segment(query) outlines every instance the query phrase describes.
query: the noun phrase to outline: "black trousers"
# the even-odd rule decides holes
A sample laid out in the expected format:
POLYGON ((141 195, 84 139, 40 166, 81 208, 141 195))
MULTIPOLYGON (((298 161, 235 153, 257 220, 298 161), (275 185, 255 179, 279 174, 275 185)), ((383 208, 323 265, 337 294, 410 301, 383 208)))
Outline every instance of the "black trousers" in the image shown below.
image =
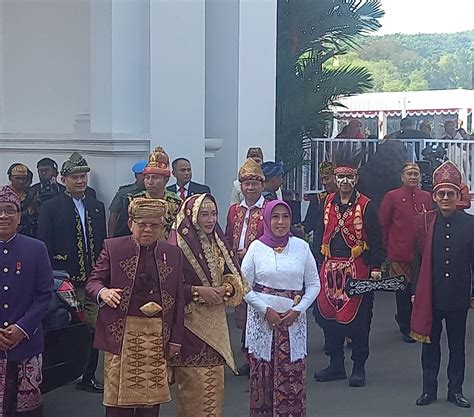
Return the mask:
POLYGON ((94 332, 92 332, 91 343, 88 360, 85 371, 84 370, 82 382, 87 382, 91 380, 91 379, 95 379, 95 373, 98 365, 99 357, 99 351, 96 349, 92 347, 93 342, 94 338, 94 332))
POLYGON ((325 346, 327 352, 331 359, 331 364, 342 364, 344 360, 344 345, 345 337, 350 337, 352 340, 352 353, 351 358, 355 363, 364 364, 369 356, 369 341, 370 327, 372 318, 373 300, 373 293, 364 295, 358 312, 356 316, 352 322, 348 324, 341 324, 334 320, 328 320, 322 317, 319 311, 314 311, 317 321, 323 329, 326 340, 325 346))
POLYGON ((412 307, 411 296, 411 284, 408 284, 407 289, 403 291, 395 291, 397 312, 396 319, 400 329, 401 333, 406 335, 410 334, 410 327, 412 307))
POLYGON ((126 408, 110 407, 106 406, 105 417, 158 417, 159 415, 160 405, 156 405, 156 406, 144 408, 126 408))
POLYGON ((431 343, 423 343, 422 350, 423 391, 435 395, 438 387, 437 378, 439 372, 441 357, 440 340, 442 329, 442 321, 445 320, 449 349, 449 357, 447 373, 448 377, 448 391, 454 393, 462 392, 462 385, 464 380, 465 366, 465 340, 466 328, 467 310, 457 311, 446 311, 434 310, 432 328, 431 343))

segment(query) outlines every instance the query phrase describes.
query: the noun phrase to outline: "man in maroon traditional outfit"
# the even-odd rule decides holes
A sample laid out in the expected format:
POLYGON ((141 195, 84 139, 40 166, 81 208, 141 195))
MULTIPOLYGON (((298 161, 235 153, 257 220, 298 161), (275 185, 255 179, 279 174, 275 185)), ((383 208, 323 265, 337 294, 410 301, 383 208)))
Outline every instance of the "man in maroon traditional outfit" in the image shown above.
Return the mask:
POLYGON ((352 359, 354 363, 349 385, 356 387, 365 386, 365 363, 369 354, 369 336, 373 302, 373 293, 349 298, 345 291, 347 280, 351 278, 359 280, 381 279, 380 267, 385 257, 378 218, 375 207, 368 197, 358 192, 356 188, 358 167, 363 155, 358 149, 352 149, 349 144, 342 144, 333 157, 338 192, 329 195, 325 200, 323 222, 320 227, 324 228, 321 249, 324 259, 320 272, 321 288, 317 301, 319 317, 318 321, 325 330, 326 341, 325 346, 330 358, 330 365, 325 369, 315 373, 314 377, 316 381, 324 382, 346 378, 343 347, 345 337, 352 337, 352 359))
POLYGON ((148 198, 134 198, 129 205, 129 226, 133 235, 107 240, 86 286, 86 293, 88 297, 98 302, 100 306, 94 342, 96 348, 105 351, 104 364, 104 403, 107 417, 158 417, 160 404, 171 401, 168 379, 166 358, 177 357, 180 352, 184 329, 183 262, 182 252, 179 248, 158 240, 162 232, 167 202, 148 198))
POLYGON ((0 290, 0 417, 41 417, 43 413, 40 385, 42 381, 42 367, 43 335, 42 322, 50 302, 53 288, 53 275, 46 247, 43 242, 17 233, 17 228, 20 223, 21 203, 19 198, 9 186, 0 187, 0 267, 2 284, 0 290))
MULTIPOLYGON (((249 245, 263 234, 263 211, 267 203, 263 195, 265 178, 261 166, 250 156, 239 170, 239 179, 241 186, 241 191, 244 197, 241 203, 232 204, 229 208, 227 216, 227 223, 225 233, 227 240, 240 263, 245 255, 249 245)), ((242 337, 242 346, 245 346, 245 327, 247 312, 247 306, 244 301, 240 306, 237 307, 235 316, 237 328, 243 330, 242 337)), ((239 375, 249 375, 250 368, 248 363, 239 368, 239 375)))
POLYGON ((416 404, 420 406, 428 405, 437 399, 437 376, 439 372, 441 356, 440 341, 443 319, 446 325, 449 349, 448 376, 448 392, 447 399, 460 407, 469 408, 470 404, 462 392, 465 368, 465 339, 467 311, 474 306, 471 278, 474 261, 474 217, 457 208, 461 194, 461 172, 452 162, 446 161, 433 174, 433 198, 439 209, 426 213, 417 218, 416 230, 417 252, 415 258, 415 272, 413 276, 413 309, 411 319, 411 336, 422 343, 423 394, 417 399, 416 404))
POLYGON ((396 299, 397 313, 395 317, 406 344, 416 342, 410 335, 411 297, 411 283, 414 239, 415 239, 414 227, 416 215, 425 212, 432 207, 432 199, 430 193, 419 189, 420 177, 420 169, 418 165, 410 162, 404 165, 401 175, 403 186, 387 193, 382 201, 379 212, 380 225, 382 230, 384 243, 390 263, 390 276, 404 275, 408 284, 405 290, 396 292, 396 299))

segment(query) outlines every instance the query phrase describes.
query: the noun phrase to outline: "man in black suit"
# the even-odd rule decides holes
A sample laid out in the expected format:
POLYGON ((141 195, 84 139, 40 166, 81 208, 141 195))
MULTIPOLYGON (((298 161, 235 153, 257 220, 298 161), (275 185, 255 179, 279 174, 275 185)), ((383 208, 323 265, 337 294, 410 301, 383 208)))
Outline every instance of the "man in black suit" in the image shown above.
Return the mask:
POLYGON ((177 183, 167 187, 168 191, 176 193, 183 201, 188 197, 195 194, 211 193, 210 188, 206 185, 201 184, 191 181, 192 177, 192 170, 190 161, 185 158, 181 157, 176 159, 172 162, 172 174, 176 179, 177 183))
MULTIPOLYGON (((46 243, 53 269, 64 270, 69 274, 79 300, 84 307, 85 313, 85 320, 93 334, 98 310, 97 302, 86 299, 84 289, 87 280, 102 248, 103 241, 106 237, 105 205, 87 192, 88 173, 90 169, 85 159, 75 151, 63 164, 61 170, 61 178, 65 185, 65 191, 46 201, 41 205, 38 224, 37 237, 46 243)), ((76 388, 92 392, 103 392, 103 386, 96 381, 95 376, 98 360, 98 352, 95 348, 91 350, 87 368, 84 372, 82 382, 78 384, 76 388)))

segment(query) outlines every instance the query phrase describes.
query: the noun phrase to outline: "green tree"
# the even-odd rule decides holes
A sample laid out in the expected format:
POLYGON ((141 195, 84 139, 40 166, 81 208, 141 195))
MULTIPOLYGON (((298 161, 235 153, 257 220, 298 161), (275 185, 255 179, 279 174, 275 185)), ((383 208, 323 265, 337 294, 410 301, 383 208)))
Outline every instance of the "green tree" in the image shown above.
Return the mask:
POLYGON ((352 65, 348 63, 338 66, 331 65, 337 58, 343 56, 357 46, 358 39, 378 30, 381 26, 379 21, 384 13, 379 0, 278 0, 277 78, 276 140, 277 158, 284 160, 288 170, 302 161, 302 141, 305 137, 323 134, 326 121, 332 116, 328 111, 330 105, 336 104, 339 97, 361 93, 372 88, 372 77, 366 68, 352 65))

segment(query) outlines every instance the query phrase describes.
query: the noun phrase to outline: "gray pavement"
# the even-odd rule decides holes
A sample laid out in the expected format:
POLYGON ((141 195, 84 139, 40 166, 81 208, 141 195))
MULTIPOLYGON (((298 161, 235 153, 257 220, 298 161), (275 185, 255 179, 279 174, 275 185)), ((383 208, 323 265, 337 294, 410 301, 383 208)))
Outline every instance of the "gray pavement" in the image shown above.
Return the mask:
MULTIPOLYGON (((371 352, 367 366, 367 385, 363 388, 350 388, 347 381, 339 381, 327 383, 315 383, 311 377, 315 370, 326 366, 328 360, 322 351, 323 344, 321 332, 310 316, 307 390, 308 404, 308 416, 339 417, 347 414, 354 417, 474 417, 474 409, 461 409, 446 401, 446 368, 447 350, 445 334, 443 341, 443 358, 439 379, 438 401, 426 407, 415 406, 415 400, 421 392, 420 344, 403 344, 394 319, 395 302, 393 294, 378 293, 376 297, 371 337, 371 352)), ((67 386, 45 395, 45 417, 97 417, 105 415, 101 404, 102 396, 74 390, 74 386, 67 386)), ((248 379, 244 377, 236 377, 227 372, 226 379, 225 417, 241 417, 248 416, 248 379)), ((470 311, 468 320, 466 377, 464 385, 464 394, 474 404, 474 311, 470 311)), ((229 324, 232 330, 232 338, 238 362, 242 364, 243 358, 239 348, 240 335, 236 329, 230 316, 229 324)), ((160 417, 175 417, 174 403, 163 406, 160 417)), ((346 368, 351 372, 350 351, 346 351, 346 368)))

